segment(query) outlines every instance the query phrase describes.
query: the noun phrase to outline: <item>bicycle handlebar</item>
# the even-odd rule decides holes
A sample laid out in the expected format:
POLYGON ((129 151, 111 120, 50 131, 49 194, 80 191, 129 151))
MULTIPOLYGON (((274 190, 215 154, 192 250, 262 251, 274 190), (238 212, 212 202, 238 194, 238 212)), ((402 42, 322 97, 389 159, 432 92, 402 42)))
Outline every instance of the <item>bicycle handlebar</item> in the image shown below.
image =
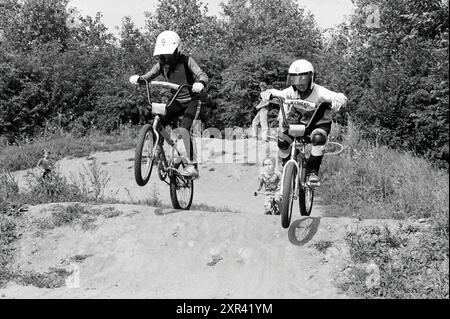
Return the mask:
POLYGON ((179 89, 180 85, 174 83, 159 81, 152 81, 151 80, 150 85, 155 86, 159 86, 172 89, 177 90, 179 89))
POLYGON ((316 105, 315 103, 299 99, 284 99, 281 97, 272 95, 270 102, 279 105, 282 114, 283 120, 283 127, 285 128, 289 128, 283 104, 283 99, 285 104, 293 104, 295 108, 296 105, 300 106, 304 106, 307 108, 313 108, 315 109, 314 113, 311 118, 310 122, 307 124, 305 129, 308 129, 311 125, 313 123, 316 121, 316 117, 320 110, 321 112, 323 108, 330 108, 330 104, 328 103, 321 103, 316 109, 316 105))
POLYGON ((313 108, 317 107, 315 103, 300 99, 288 99, 286 98, 283 103, 290 104, 294 105, 294 107, 297 105, 313 108))
POLYGON ((171 100, 166 106, 167 107, 173 103, 180 93, 183 88, 188 88, 189 90, 192 89, 192 85, 185 84, 183 85, 179 85, 174 83, 162 81, 151 81, 150 83, 145 79, 142 80, 145 81, 147 92, 147 96, 149 104, 152 105, 150 95, 150 86, 158 86, 171 89, 177 90, 171 100))

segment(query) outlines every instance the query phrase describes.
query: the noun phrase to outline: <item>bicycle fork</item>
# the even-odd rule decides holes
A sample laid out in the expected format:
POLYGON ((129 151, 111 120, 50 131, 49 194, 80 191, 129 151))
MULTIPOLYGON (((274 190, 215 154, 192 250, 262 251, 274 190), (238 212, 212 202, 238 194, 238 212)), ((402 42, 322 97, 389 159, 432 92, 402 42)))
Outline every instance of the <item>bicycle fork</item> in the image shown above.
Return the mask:
POLYGON ((174 174, 184 182, 182 183, 187 183, 186 179, 180 174, 178 170, 173 167, 174 164, 178 164, 176 160, 180 158, 181 154, 176 146, 175 142, 171 139, 169 135, 165 129, 160 129, 160 117, 156 115, 153 125, 153 130, 156 137, 156 142, 153 149, 153 154, 157 154, 157 148, 160 147, 158 159, 159 163, 158 164, 158 168, 163 174, 160 173, 160 179, 167 183, 166 179, 167 173, 174 174), (162 148, 163 141, 160 145, 161 136, 168 143, 171 148, 171 164, 173 161, 173 165, 169 165, 164 151, 162 148), (178 155, 178 157, 175 156, 175 151, 178 155))
POLYGON ((284 165, 283 170, 281 185, 284 185, 284 180, 283 182, 286 172, 286 167, 287 167, 289 163, 293 163, 295 165, 296 169, 296 173, 295 184, 294 189, 291 195, 295 201, 296 200, 298 199, 298 193, 300 178, 301 171, 298 163, 296 160, 297 141, 296 137, 293 143, 292 144, 291 153, 289 161, 284 165))

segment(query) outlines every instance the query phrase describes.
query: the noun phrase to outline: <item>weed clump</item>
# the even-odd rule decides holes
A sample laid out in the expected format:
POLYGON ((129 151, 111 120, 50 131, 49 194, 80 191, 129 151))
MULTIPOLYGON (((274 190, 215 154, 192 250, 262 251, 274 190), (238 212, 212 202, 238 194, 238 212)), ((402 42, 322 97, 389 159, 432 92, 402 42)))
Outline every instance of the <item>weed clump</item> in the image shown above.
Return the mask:
POLYGON ((374 226, 366 227, 347 233, 346 241, 350 249, 351 262, 345 268, 336 279, 337 286, 344 292, 360 298, 411 298, 416 299, 429 298, 434 299, 439 298, 449 298, 449 247, 447 242, 434 236, 433 231, 429 229, 421 229, 416 226, 400 226, 396 231, 390 230, 387 226, 383 227, 374 226))

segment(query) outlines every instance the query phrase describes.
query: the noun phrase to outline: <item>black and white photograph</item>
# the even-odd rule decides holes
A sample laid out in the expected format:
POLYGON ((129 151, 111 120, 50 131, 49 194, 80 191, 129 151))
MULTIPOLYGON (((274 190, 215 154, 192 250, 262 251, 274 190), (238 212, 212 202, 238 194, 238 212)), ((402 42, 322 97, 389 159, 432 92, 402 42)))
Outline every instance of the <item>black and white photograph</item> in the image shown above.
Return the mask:
POLYGON ((449 0, 0 0, 0 303, 16 299, 129 299, 171 301, 161 308, 165 317, 271 317, 281 313, 281 302, 294 309, 300 300, 449 299, 449 0))

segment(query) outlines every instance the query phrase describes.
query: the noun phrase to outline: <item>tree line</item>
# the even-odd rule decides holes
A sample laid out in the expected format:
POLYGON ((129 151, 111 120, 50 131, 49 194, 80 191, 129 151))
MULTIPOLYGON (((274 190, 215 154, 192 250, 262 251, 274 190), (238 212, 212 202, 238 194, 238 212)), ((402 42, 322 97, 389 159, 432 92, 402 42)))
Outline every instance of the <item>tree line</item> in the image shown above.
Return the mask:
POLYGON ((347 22, 328 30, 321 30, 310 12, 293 0, 230 0, 222 4, 222 16, 208 16, 208 7, 199 0, 160 0, 155 12, 145 12, 146 22, 144 29, 137 28, 130 17, 123 17, 117 37, 104 26, 100 12, 95 16, 83 16, 65 0, 4 0, 0 5, 0 134, 13 144, 17 138, 34 136, 55 129, 82 135, 94 128, 109 134, 125 123, 138 124, 146 103, 145 92, 128 84, 129 75, 146 73, 156 61, 152 54, 156 36, 165 29, 175 30, 183 40, 183 51, 192 55, 210 78, 208 88, 207 113, 204 119, 205 126, 220 128, 250 125, 259 96, 258 83, 264 81, 277 88, 285 87, 288 65, 297 58, 306 58, 316 66, 318 83, 349 96, 349 106, 335 118, 344 125, 349 116, 360 125, 367 138, 392 147, 410 151, 448 166, 449 103, 448 98, 448 0, 353 0, 355 10, 347 22))

